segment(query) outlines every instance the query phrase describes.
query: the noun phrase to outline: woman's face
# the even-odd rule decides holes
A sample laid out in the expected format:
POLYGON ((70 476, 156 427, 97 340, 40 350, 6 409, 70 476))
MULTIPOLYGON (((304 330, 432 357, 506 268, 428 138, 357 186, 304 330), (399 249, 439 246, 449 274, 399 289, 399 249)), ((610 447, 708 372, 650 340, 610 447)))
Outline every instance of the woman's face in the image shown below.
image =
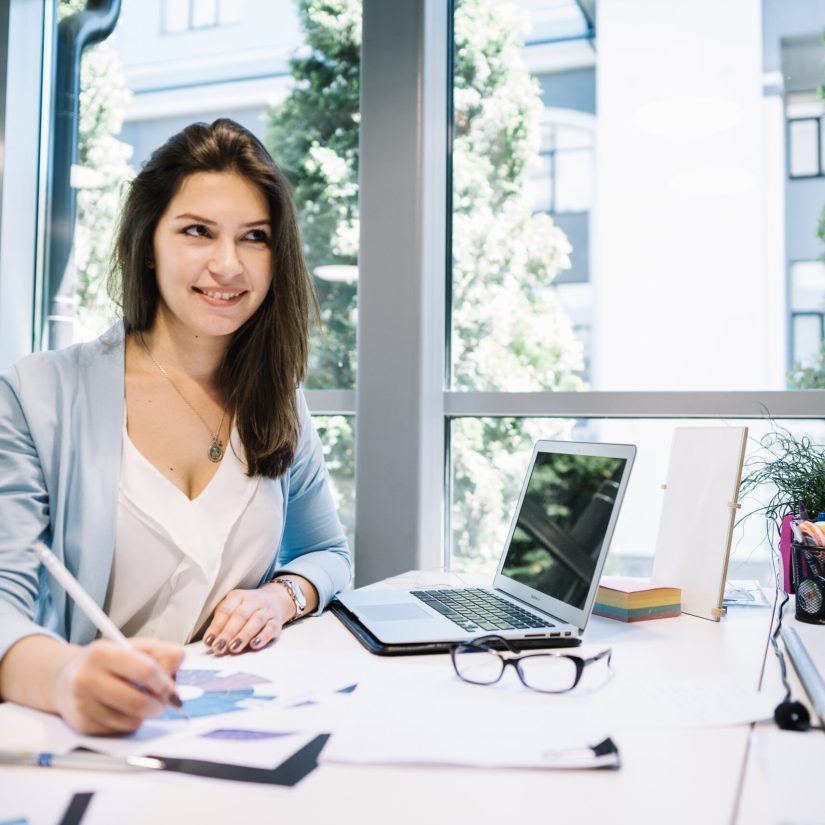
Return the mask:
POLYGON ((161 216, 153 236, 154 266, 160 297, 158 311, 167 325, 189 334, 218 337, 231 335, 245 323, 262 304, 272 281, 271 221, 267 202, 261 191, 246 178, 232 172, 203 172, 187 176, 161 216))

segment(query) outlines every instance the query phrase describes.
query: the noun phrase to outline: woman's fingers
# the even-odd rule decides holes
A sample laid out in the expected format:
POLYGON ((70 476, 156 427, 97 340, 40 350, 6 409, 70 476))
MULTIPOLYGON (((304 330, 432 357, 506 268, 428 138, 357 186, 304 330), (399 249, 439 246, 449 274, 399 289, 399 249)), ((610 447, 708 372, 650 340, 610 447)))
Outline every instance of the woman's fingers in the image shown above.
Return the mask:
POLYGON ((162 706, 170 703, 179 708, 180 702, 173 677, 151 651, 166 655, 168 659, 167 666, 182 660, 169 645, 160 646, 145 643, 146 640, 139 640, 132 651, 115 646, 113 651, 108 649, 102 650, 96 649, 90 654, 103 659, 95 663, 102 669, 107 669, 122 682, 130 685, 160 702, 162 706))
POLYGON ((216 653, 222 653, 227 643, 226 638, 219 639, 225 628, 227 623, 239 605, 240 601, 240 597, 237 591, 231 591, 217 606, 211 622, 204 635, 204 643, 216 653), (223 643, 219 648, 217 643, 220 639, 223 643))
POLYGON ((59 709, 61 714, 72 726, 85 733, 118 733, 136 730, 145 718, 162 714, 167 698, 163 693, 172 682, 170 678, 150 656, 140 650, 126 650, 106 640, 100 640, 77 650, 77 654, 67 661, 59 675, 59 709), (145 687, 146 682, 155 684, 160 693, 145 687))
POLYGON ((184 648, 180 645, 163 642, 152 639, 137 637, 131 640, 134 646, 151 656, 172 679, 183 662, 185 653, 184 648))
POLYGON ((249 647, 254 650, 261 649, 274 640, 278 638, 282 629, 282 624, 277 620, 273 619, 265 623, 265 624, 251 639, 249 643, 249 647))
POLYGON ((257 610, 236 633, 228 648, 231 653, 239 653, 248 648, 253 649, 259 649, 264 646, 279 635, 282 626, 280 621, 273 616, 268 610, 257 610))
POLYGON ((285 620, 288 616, 291 603, 285 605, 283 599, 290 600, 280 586, 274 591, 262 588, 247 591, 239 590, 233 591, 219 604, 212 622, 205 635, 204 641, 216 655, 237 654, 249 649, 255 650, 263 647, 278 636, 285 620))

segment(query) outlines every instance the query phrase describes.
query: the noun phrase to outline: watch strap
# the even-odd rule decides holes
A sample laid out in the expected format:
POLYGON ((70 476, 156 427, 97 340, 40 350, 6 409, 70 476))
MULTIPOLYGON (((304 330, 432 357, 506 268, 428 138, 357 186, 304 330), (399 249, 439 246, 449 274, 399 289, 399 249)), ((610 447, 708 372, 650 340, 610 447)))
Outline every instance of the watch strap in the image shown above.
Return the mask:
POLYGON ((306 599, 304 595, 297 584, 291 580, 286 578, 275 578, 273 582, 283 586, 289 595, 295 607, 296 612, 291 620, 297 619, 305 612, 307 604, 306 599))

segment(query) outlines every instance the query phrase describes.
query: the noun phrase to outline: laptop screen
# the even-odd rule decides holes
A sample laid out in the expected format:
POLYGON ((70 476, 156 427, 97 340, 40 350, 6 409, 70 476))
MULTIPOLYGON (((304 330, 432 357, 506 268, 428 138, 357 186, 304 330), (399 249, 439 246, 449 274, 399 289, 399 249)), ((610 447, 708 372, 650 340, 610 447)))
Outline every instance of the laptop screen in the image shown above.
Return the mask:
POLYGON ((583 609, 589 593, 627 463, 626 458, 547 452, 538 452, 527 486, 500 574, 576 608, 583 609))

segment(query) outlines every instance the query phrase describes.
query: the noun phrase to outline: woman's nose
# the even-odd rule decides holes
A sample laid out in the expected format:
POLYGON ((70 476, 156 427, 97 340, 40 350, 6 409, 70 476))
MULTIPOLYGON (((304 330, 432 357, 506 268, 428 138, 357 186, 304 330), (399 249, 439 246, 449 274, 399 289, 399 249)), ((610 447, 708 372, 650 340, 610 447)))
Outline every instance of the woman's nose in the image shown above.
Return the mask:
POLYGON ((237 275, 241 273, 243 267, 233 239, 228 239, 215 244, 213 256, 209 268, 213 273, 227 277, 237 275))

